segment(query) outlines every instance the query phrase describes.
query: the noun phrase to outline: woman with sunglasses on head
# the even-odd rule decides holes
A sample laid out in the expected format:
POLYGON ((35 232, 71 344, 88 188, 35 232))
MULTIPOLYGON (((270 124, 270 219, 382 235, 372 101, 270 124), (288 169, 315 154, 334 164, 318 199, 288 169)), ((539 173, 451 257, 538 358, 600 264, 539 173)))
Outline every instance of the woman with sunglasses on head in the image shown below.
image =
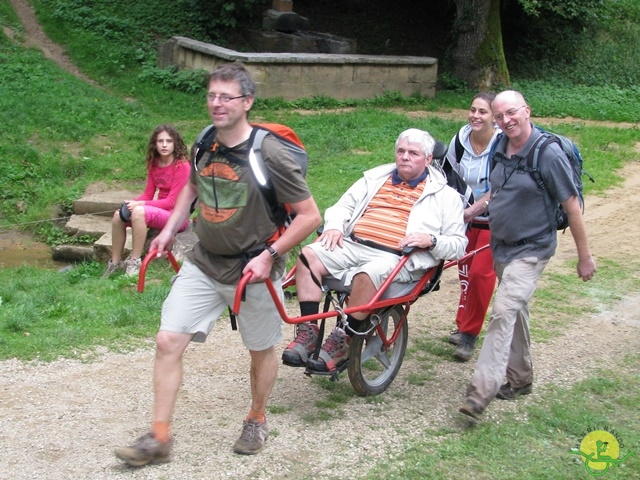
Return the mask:
MULTIPOLYGON (((112 219, 112 256, 103 275, 107 277, 118 270, 124 270, 127 276, 138 276, 141 264, 141 259, 148 228, 160 230, 164 227, 174 207, 179 193, 189 178, 190 166, 188 159, 188 150, 180 134, 173 126, 164 124, 155 128, 149 140, 146 157, 147 183, 143 193, 132 200, 125 200, 122 207, 115 212, 112 219), (130 225, 132 232, 132 249, 129 257, 123 261, 124 248, 126 240, 126 229, 130 225)), ((185 230, 189 224, 187 220, 179 231, 185 230)))
MULTIPOLYGON (((490 234, 487 214, 490 192, 489 176, 491 165, 489 155, 491 146, 500 131, 494 123, 491 103, 496 95, 486 92, 480 92, 472 100, 468 114, 468 121, 453 138, 449 146, 446 159, 471 188, 475 202, 464 209, 464 221, 470 225, 467 231, 468 240, 467 253, 489 244, 490 234)), ((457 328, 450 335, 449 342, 457 346, 454 356, 461 361, 468 361, 473 353, 478 336, 482 328, 495 286, 496 279, 491 251, 487 249, 458 264, 461 292, 456 321, 457 328)))

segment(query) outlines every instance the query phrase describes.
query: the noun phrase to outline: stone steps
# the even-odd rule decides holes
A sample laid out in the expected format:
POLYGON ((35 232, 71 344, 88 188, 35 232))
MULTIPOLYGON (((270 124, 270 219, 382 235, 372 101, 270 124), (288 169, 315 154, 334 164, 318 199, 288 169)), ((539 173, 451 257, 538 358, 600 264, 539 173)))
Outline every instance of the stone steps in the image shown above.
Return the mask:
MULTIPOLYGON (((111 219, 113 214, 120 206, 124 199, 133 198, 140 194, 127 190, 107 190, 95 191, 95 187, 89 187, 83 196, 73 203, 73 214, 65 225, 65 230, 68 235, 74 237, 89 236, 98 238, 93 245, 81 244, 74 244, 60 245, 53 248, 52 253, 53 259, 57 261, 76 262, 97 260, 106 263, 111 256, 112 247, 111 228, 111 219)), ((179 263, 184 258, 184 254, 191 248, 196 241, 195 234, 191 226, 186 230, 178 234, 172 248, 172 252, 179 263)), ((129 254, 132 246, 131 228, 128 228, 124 254, 124 259, 129 254)), ((158 231, 149 230, 145 247, 145 253, 151 240, 156 235, 158 231)))

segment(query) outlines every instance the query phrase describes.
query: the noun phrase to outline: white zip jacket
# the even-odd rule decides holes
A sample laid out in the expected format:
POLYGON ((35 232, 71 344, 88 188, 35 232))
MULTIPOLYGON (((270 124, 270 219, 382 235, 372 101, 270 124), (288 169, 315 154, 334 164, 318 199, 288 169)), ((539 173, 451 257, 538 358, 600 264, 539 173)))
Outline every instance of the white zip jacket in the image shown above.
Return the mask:
MULTIPOLYGON (((409 216, 406 233, 420 233, 433 234, 437 239, 437 246, 431 251, 414 253, 406 264, 407 271, 416 273, 415 279, 419 278, 423 271, 438 264, 442 260, 458 259, 464 255, 468 240, 465 234, 466 228, 463 219, 463 206, 459 194, 447 184, 444 175, 429 165, 427 180, 423 194, 414 205, 409 216)), ((396 163, 379 166, 369 170, 345 192, 336 204, 326 210, 324 230, 334 229, 342 232, 346 238, 351 234, 355 224, 372 199, 396 168, 396 163)))

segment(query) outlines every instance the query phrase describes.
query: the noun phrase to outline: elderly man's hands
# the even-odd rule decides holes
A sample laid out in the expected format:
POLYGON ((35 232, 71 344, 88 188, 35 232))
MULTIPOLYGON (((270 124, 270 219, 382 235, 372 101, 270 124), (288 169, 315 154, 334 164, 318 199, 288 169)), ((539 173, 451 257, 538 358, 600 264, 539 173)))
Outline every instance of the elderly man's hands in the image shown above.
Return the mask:
POLYGON ((334 229, 323 231, 318 240, 325 250, 332 251, 337 247, 335 246, 342 248, 344 235, 341 231, 334 229))
POLYGON ((406 247, 411 247, 425 249, 429 249, 433 247, 432 235, 424 233, 410 233, 403 238, 399 243, 400 250, 406 247))

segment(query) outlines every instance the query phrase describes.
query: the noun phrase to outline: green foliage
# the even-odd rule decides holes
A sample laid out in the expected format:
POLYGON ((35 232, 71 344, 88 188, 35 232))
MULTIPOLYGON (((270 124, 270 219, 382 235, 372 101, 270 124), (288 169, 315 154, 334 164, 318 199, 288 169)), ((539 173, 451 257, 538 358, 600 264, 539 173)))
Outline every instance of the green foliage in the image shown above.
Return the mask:
POLYGON ((636 47, 640 41, 640 4, 634 0, 598 0, 565 2, 558 0, 553 2, 519 2, 534 7, 532 11, 538 16, 528 16, 514 3, 508 3, 503 11, 503 37, 507 59, 512 76, 529 79, 556 78, 565 83, 599 86, 636 87, 640 76, 640 51, 636 47))
POLYGON ((39 225, 39 226, 36 230, 36 237, 44 243, 53 247, 60 245, 92 245, 99 237, 88 235, 70 236, 62 227, 58 227, 53 223, 46 222, 39 225))
POLYGON ((567 82, 548 80, 544 81, 514 81, 514 87, 523 92, 531 104, 533 115, 564 118, 568 116, 587 119, 635 122, 640 121, 640 112, 637 107, 640 101, 640 86, 635 86, 623 89, 614 85, 592 86, 578 85, 567 82))
POLYGON ((147 133, 152 127, 148 118, 142 119, 134 104, 115 97, 64 72, 37 52, 12 45, 1 52, 3 67, 0 71, 0 123, 4 126, 0 149, 4 159, 0 166, 0 175, 3 180, 3 188, 0 194, 0 210, 5 220, 27 222, 48 218, 68 209, 72 202, 78 198, 89 181, 110 177, 131 178, 144 178, 145 170, 143 159, 147 133))
MULTIPOLYGON (((92 2, 90 6, 82 0, 34 0, 37 12, 53 39, 67 46, 69 52, 81 65, 83 70, 94 72, 103 84, 108 83, 107 77, 129 74, 143 67, 146 78, 155 78, 163 85, 191 91, 190 86, 197 84, 197 78, 174 78, 167 72, 150 72, 146 66, 156 64, 157 46, 175 34, 225 46, 230 42, 241 48, 246 44, 240 32, 245 28, 259 28, 261 7, 267 7, 263 0, 178 0, 174 2, 135 3, 124 0, 92 2)), ((521 0, 517 2, 503 2, 502 17, 503 44, 510 72, 502 64, 503 82, 508 83, 508 76, 535 79, 556 77, 575 84, 635 86, 640 75, 640 50, 634 47, 640 42, 639 5, 633 0, 556 0, 542 2, 538 0, 521 0)), ((425 22, 425 10, 431 18, 439 12, 446 24, 451 13, 442 4, 420 7, 420 21, 425 22)), ((445 77, 439 80, 439 88, 458 88, 457 83, 445 77)), ((415 10, 410 1, 403 1, 401 14, 415 10)), ((356 34, 368 39, 374 27, 365 22, 367 32, 356 34)), ((481 55, 495 56, 494 46, 482 50, 481 55)), ((359 31, 361 26, 350 24, 350 36, 359 31)), ((360 45, 361 53, 373 53, 366 50, 377 46, 360 45)), ((394 48, 403 43, 394 41, 394 48)), ((339 28, 340 23, 337 18, 335 28, 339 28)), ((441 74, 448 69, 440 67, 441 74)))
POLYGON ((582 22, 589 21, 597 18, 607 2, 604 0, 518 0, 526 14, 533 16, 541 16, 548 12, 568 20, 578 20, 582 22))
POLYGON ((439 90, 447 90, 461 93, 467 91, 468 89, 466 82, 454 76, 449 72, 445 71, 438 74, 438 76, 436 88, 439 90))
MULTIPOLYGON (((22 31, 22 27, 16 14, 9 1, 0 2, 0 24, 10 27, 18 31, 22 31)), ((6 44, 6 38, 2 31, 0 31, 0 45, 6 44)))
POLYGON ((179 71, 176 67, 161 69, 153 66, 149 64, 145 64, 142 69, 142 73, 138 77, 141 81, 150 80, 159 84, 168 89, 173 89, 192 94, 199 94, 203 92, 207 85, 209 74, 206 70, 183 70, 179 71))
POLYGON ((172 36, 185 36, 224 45, 225 36, 240 25, 252 25, 257 19, 257 8, 262 2, 258 0, 231 1, 227 0, 177 0, 170 2, 156 1, 150 2, 132 2, 128 0, 98 0, 88 4, 83 0, 35 0, 37 11, 49 28, 48 33, 61 44, 73 43, 78 51, 84 50, 83 42, 100 39, 97 44, 92 42, 94 51, 96 46, 101 50, 100 58, 95 60, 114 67, 130 68, 140 60, 140 53, 144 51, 144 58, 155 62, 157 46, 172 36), (64 34, 72 30, 77 38, 69 38, 64 34), (117 44, 116 52, 109 48, 117 44))

